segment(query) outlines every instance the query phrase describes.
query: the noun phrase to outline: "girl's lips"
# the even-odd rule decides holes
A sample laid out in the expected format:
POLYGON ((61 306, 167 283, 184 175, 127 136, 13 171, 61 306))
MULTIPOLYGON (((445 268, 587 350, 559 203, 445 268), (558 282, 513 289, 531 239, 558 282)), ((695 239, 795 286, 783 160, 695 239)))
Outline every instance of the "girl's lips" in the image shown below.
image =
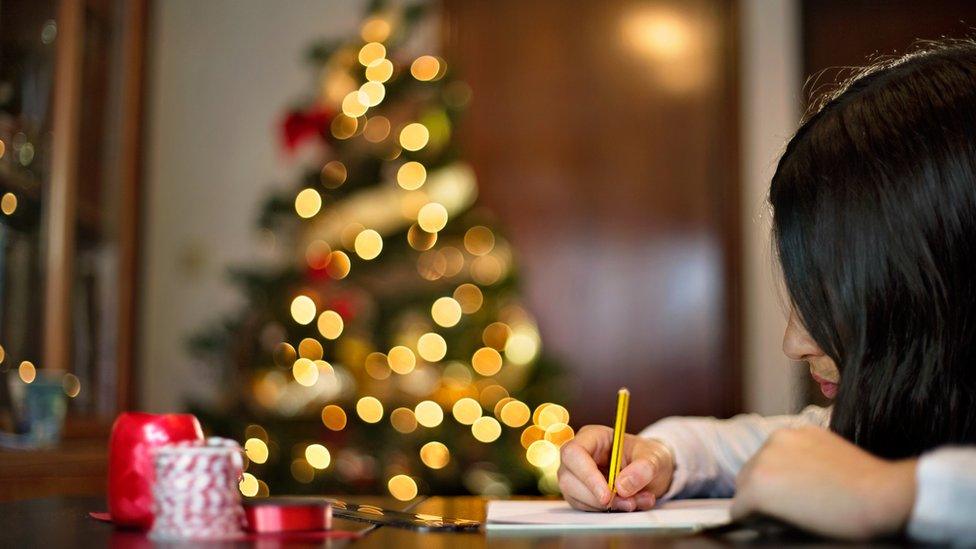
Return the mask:
POLYGON ((819 384, 822 392, 827 399, 835 399, 838 389, 838 383, 829 381, 811 372, 811 375, 815 382, 819 384))

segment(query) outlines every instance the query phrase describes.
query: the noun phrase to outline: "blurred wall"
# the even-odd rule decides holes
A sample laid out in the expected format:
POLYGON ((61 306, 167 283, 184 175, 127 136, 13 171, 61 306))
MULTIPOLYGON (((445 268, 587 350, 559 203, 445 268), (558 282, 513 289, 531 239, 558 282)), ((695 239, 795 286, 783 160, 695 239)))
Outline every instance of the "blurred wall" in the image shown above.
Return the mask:
POLYGON ((142 408, 155 411, 179 409, 185 396, 207 398, 217 380, 185 355, 186 336, 239 301, 223 276, 228 264, 257 261, 270 254, 270 242, 255 227, 257 209, 271 184, 289 179, 278 146, 278 122, 289 101, 308 89, 314 74, 302 65, 302 55, 312 40, 357 29, 363 2, 232 0, 166 0, 153 2, 148 80, 148 121, 142 290, 139 388, 142 408))

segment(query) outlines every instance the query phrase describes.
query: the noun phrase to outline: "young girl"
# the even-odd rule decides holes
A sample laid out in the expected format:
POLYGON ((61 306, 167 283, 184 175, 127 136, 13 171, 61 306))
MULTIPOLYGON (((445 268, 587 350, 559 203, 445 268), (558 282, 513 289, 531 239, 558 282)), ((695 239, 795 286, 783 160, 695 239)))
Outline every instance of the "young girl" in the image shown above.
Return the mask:
POLYGON ((834 405, 828 409, 809 407, 797 416, 763 417, 744 414, 725 421, 708 418, 667 418, 624 440, 624 465, 613 501, 601 470, 608 462, 613 430, 603 426, 586 426, 563 449, 559 480, 565 498, 576 508, 597 511, 610 507, 626 511, 651 508, 657 500, 679 497, 734 497, 733 517, 764 513, 824 535, 858 539, 901 534, 932 542, 976 543, 976 41, 943 43, 864 70, 804 121, 780 160, 769 191, 775 243, 792 309, 782 348, 788 357, 808 364, 811 374, 834 405))

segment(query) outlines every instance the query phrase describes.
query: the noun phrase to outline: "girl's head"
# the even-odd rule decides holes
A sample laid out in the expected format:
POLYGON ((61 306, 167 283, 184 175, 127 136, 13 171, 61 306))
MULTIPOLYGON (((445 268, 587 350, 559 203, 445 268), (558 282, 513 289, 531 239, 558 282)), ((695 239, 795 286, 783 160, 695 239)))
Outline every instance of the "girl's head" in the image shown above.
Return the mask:
POLYGON ((806 353, 794 347, 796 358, 811 358, 811 367, 823 377, 835 363, 840 377, 831 423, 833 430, 872 452, 891 457, 913 455, 939 444, 976 441, 976 41, 958 41, 929 46, 907 56, 870 67, 842 87, 805 120, 781 157, 770 190, 775 244, 795 317, 818 349, 806 353))

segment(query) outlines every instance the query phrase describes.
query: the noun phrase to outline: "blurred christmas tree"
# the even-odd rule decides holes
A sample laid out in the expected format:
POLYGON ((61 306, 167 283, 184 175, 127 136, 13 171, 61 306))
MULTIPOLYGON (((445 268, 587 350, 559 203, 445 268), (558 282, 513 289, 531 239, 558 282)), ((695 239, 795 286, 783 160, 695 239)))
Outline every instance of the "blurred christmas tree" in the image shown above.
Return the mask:
POLYGON ((308 57, 320 75, 316 96, 287 116, 282 127, 285 149, 316 158, 294 190, 269 199, 259 223, 273 233, 278 244, 295 242, 294 252, 277 267, 234 268, 231 274, 246 295, 246 306, 192 339, 194 355, 220 366, 227 392, 219 409, 194 409, 213 431, 243 440, 250 461, 241 490, 247 495, 274 493, 389 493, 405 501, 421 493, 502 493, 554 491, 559 446, 573 436, 566 408, 549 402, 561 393, 555 367, 541 356, 538 330, 516 294, 512 250, 491 226, 491 216, 474 206, 477 188, 473 173, 460 159, 452 131, 471 94, 465 83, 454 80, 444 60, 416 49, 416 29, 425 19, 425 5, 372 3, 357 38, 313 47, 308 57))

